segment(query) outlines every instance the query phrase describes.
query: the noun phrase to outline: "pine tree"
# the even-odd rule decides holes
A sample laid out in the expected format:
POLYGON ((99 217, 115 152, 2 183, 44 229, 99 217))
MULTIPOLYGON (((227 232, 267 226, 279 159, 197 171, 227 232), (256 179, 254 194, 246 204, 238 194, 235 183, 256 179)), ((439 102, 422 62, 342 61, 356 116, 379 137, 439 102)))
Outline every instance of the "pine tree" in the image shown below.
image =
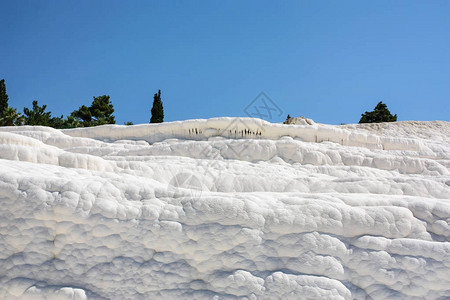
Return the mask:
POLYGON ((376 106, 373 111, 369 112, 366 111, 363 115, 362 113, 359 123, 372 123, 389 122, 393 122, 397 121, 397 114, 393 115, 390 112, 386 105, 380 101, 376 106))
POLYGON ((5 110, 8 108, 8 96, 6 92, 6 88, 5 81, 3 78, 1 81, 0 79, 0 117, 1 119, 4 115, 5 110))
POLYGON ((92 126, 92 116, 89 107, 82 105, 79 109, 72 112, 70 116, 71 117, 73 118, 73 123, 71 119, 71 123, 76 124, 75 121, 78 122, 79 125, 83 127, 88 127, 92 126))
POLYGON ((78 126, 86 127, 102 125, 107 124, 115 124, 115 117, 112 115, 114 111, 113 105, 110 101, 110 96, 105 95, 97 97, 93 97, 93 101, 90 107, 83 105, 77 110, 73 111, 66 121, 66 125, 70 127, 80 127, 78 126))
POLYGON ((24 117, 19 113, 18 113, 16 109, 11 107, 7 107, 3 112, 3 114, 0 118, 0 126, 18 126, 23 124, 24 117))
POLYGON ((45 112, 47 105, 39 106, 37 101, 36 100, 32 102, 32 109, 26 108, 23 109, 24 113, 24 124, 27 125, 32 125, 51 126, 52 119, 51 116, 51 112, 45 112))
POLYGON ((59 129, 66 128, 65 125, 65 121, 63 115, 59 116, 61 117, 52 117, 49 122, 49 124, 48 126, 59 129))
POLYGON ((63 120, 62 127, 63 128, 71 128, 82 127, 82 125, 79 121, 79 120, 74 117, 72 112, 72 114, 68 116, 67 117, 67 118, 63 120))
POLYGON ((160 91, 159 89, 158 94, 154 94, 154 98, 153 105, 151 111, 151 116, 150 123, 162 123, 164 120, 164 116, 163 105, 161 99, 161 89, 160 91))
POLYGON ((115 118, 112 114, 114 113, 114 109, 112 104, 110 101, 110 96, 104 95, 103 96, 95 97, 91 105, 90 110, 93 120, 93 125, 95 126, 107 124, 115 124, 115 118))
POLYGON ((3 78, 1 81, 0 79, 0 126, 7 126, 22 125, 24 120, 23 116, 14 108, 8 106, 8 96, 6 92, 6 88, 5 81, 3 78))

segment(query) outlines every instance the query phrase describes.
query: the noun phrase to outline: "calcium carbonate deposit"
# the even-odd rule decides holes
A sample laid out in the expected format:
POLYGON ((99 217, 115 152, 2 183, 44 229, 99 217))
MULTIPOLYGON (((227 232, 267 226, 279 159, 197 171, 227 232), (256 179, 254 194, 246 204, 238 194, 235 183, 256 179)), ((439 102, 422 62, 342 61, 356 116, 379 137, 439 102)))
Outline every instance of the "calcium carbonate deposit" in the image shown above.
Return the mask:
POLYGON ((114 125, 64 130, 29 126, 0 128, 0 299, 390 299, 450 299, 450 122, 406 122, 335 126, 314 123, 299 125, 272 124, 259 119, 243 118, 218 118, 214 119, 127 126, 114 125))

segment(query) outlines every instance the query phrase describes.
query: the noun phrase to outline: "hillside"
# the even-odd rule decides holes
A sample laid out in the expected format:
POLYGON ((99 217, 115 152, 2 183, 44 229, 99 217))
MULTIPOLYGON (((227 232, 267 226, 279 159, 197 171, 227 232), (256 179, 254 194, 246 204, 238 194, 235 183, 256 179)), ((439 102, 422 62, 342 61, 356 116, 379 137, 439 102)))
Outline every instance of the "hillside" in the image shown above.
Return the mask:
POLYGON ((216 118, 212 119, 128 126, 113 125, 62 130, 45 127, 0 127, 0 298, 45 299, 226 299, 433 299, 450 298, 450 123, 438 121, 340 125, 283 125, 247 118, 216 118))

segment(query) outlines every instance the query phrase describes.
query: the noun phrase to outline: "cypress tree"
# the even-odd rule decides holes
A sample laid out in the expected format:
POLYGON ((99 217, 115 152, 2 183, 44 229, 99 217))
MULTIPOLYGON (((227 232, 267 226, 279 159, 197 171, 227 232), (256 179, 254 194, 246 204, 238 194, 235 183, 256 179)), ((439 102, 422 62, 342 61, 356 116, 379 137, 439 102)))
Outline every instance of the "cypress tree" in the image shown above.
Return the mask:
POLYGON ((366 111, 363 115, 362 113, 359 123, 372 123, 389 122, 393 122, 397 121, 397 114, 393 115, 392 115, 387 107, 388 106, 380 101, 376 106, 373 111, 369 112, 366 111))
POLYGON ((6 92, 6 88, 5 81, 3 78, 1 81, 0 79, 0 126, 7 126, 22 125, 23 123, 24 118, 23 117, 15 108, 9 107, 8 102, 8 96, 6 92))
POLYGON ((154 98, 153 105, 151 111, 151 116, 150 123, 162 123, 164 120, 164 115, 163 106, 161 98, 161 89, 160 91, 159 89, 157 94, 154 94, 154 98))
POLYGON ((5 81, 3 78, 1 81, 0 79, 0 119, 4 117, 6 109, 8 108, 8 96, 6 92, 6 88, 5 81))

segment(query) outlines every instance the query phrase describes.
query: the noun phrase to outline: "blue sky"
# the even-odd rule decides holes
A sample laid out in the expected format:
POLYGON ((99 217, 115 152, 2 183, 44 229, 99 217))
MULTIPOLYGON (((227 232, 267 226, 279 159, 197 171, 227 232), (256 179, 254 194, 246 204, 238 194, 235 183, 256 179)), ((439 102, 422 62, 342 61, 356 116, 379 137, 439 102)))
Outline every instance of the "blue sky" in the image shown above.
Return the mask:
POLYGON ((245 109, 263 90, 282 111, 268 120, 274 122, 283 121, 287 114, 312 118, 317 122, 333 124, 356 123, 364 111, 371 110, 382 100, 400 120, 450 120, 450 1, 173 1, 75 1, 1 0, 0 5, 0 77, 5 79, 11 106, 22 109, 36 99, 55 115, 68 114, 83 104, 90 105, 93 96, 110 95, 118 125, 130 120, 136 124, 148 122, 154 93, 161 88, 166 121, 225 116, 246 116, 245 109))

